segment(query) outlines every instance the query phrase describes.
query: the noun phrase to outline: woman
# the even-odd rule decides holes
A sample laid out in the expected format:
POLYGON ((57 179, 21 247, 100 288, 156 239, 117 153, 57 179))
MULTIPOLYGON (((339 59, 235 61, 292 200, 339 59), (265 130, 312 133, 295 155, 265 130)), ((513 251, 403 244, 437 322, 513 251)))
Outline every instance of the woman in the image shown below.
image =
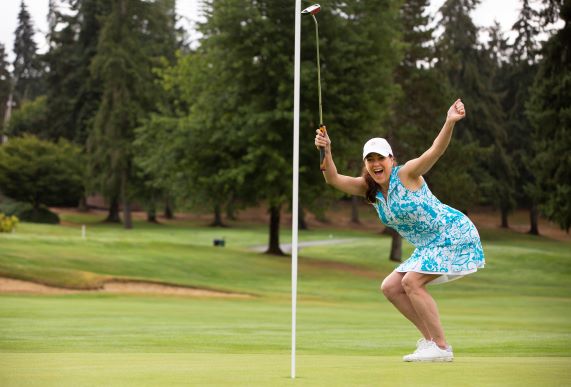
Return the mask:
POLYGON ((363 156, 366 172, 360 177, 351 177, 338 174, 331 155, 331 142, 327 134, 317 130, 315 145, 325 149, 325 169, 323 173, 327 183, 348 194, 363 196, 375 207, 382 222, 394 229, 416 247, 411 257, 400 265, 382 281, 381 289, 383 293, 405 317, 413 323, 423 336, 417 343, 417 349, 412 354, 404 356, 403 361, 452 361, 454 356, 451 348, 446 340, 435 301, 426 289, 426 285, 447 282, 471 273, 484 266, 485 260, 478 232, 472 222, 462 213, 441 203, 430 191, 422 176, 428 172, 445 151, 449 144, 455 123, 466 117, 463 103, 458 99, 448 110, 446 122, 430 148, 419 157, 409 161, 403 166, 397 166, 390 146, 384 138, 373 138, 364 145, 363 156))

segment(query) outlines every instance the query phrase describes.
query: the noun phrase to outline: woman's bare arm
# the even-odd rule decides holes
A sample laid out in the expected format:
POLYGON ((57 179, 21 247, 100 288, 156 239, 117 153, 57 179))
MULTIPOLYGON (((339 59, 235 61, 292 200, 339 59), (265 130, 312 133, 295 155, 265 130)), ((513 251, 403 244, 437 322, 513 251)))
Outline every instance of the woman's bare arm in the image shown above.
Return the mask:
POLYGON ((451 139, 455 123, 465 117, 465 111, 464 106, 459 98, 450 108, 447 115, 447 120, 430 148, 417 158, 409 161, 404 165, 400 173, 404 174, 409 180, 416 180, 421 176, 427 173, 439 159, 443 155, 449 144, 451 139))
POLYGON ((344 175, 338 173, 331 154, 331 142, 327 133, 323 133, 319 130, 316 131, 315 145, 318 147, 323 147, 325 150, 325 169, 323 173, 326 182, 337 189, 348 194, 360 196, 365 196, 367 186, 364 177, 352 177, 344 175))

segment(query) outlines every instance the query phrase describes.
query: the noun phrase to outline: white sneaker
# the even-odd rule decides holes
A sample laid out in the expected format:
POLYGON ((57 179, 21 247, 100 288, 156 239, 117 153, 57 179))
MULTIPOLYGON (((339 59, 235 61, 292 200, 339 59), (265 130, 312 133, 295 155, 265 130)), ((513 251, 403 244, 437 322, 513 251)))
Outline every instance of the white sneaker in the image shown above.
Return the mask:
POLYGON ((422 338, 417 341, 417 344, 416 349, 412 354, 406 355, 403 358, 404 361, 412 361, 412 360, 417 353, 422 349, 427 346, 430 341, 425 339, 426 338, 422 338))
POLYGON ((428 341, 424 339, 418 340, 418 345, 417 349, 413 354, 407 355, 403 357, 403 361, 408 362, 448 362, 452 361, 454 357, 451 345, 446 349, 442 349, 437 346, 433 341, 428 341))

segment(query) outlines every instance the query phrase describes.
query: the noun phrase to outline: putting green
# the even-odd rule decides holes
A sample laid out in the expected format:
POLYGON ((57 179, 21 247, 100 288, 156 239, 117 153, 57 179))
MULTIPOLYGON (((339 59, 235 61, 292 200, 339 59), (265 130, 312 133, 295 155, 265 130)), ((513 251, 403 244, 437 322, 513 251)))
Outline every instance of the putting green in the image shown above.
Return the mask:
POLYGON ((477 357, 459 357, 452 363, 403 363, 397 356, 361 356, 299 355, 297 359, 297 373, 295 381, 290 378, 290 354, 279 355, 257 354, 168 354, 162 353, 128 354, 43 353, 25 354, 2 353, 0 357, 0 385, 5 386, 160 386, 176 385, 273 386, 496 386, 554 386, 567 385, 571 379, 571 359, 558 357, 549 358, 477 357))

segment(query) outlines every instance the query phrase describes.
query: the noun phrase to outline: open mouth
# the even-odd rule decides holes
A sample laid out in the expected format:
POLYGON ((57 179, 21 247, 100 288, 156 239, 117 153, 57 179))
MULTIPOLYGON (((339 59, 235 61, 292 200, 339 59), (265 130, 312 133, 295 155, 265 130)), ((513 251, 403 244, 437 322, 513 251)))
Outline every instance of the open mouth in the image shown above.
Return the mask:
POLYGON ((382 168, 375 168, 373 171, 376 176, 381 176, 384 171, 384 169, 382 168))

